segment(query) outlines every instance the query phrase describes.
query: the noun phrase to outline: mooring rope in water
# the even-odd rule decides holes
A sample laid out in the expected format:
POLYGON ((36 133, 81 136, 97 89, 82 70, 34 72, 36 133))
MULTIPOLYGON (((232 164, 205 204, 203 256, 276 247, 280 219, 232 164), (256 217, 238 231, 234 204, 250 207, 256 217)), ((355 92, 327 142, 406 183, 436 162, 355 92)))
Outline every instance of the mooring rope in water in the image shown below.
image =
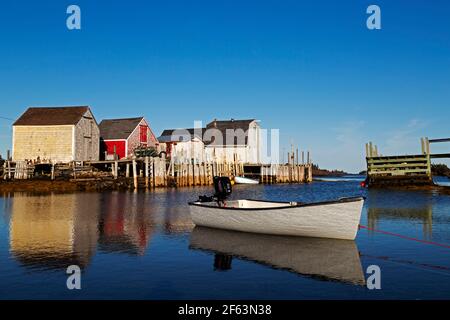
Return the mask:
POLYGON ((439 243, 431 241, 424 240, 403 235, 385 231, 371 228, 368 227, 363 225, 359 225, 359 229, 364 229, 375 232, 387 235, 395 236, 403 239, 431 245, 433 245, 445 248, 450 249, 450 245, 446 244, 439 243))
POLYGON ((365 254, 360 254, 361 257, 385 261, 388 262, 395 264, 399 264, 417 269, 448 276, 450 276, 450 272, 446 272, 446 271, 450 271, 450 268, 445 266, 435 265, 423 264, 412 261, 403 260, 399 260, 393 259, 389 257, 383 257, 373 256, 365 254))

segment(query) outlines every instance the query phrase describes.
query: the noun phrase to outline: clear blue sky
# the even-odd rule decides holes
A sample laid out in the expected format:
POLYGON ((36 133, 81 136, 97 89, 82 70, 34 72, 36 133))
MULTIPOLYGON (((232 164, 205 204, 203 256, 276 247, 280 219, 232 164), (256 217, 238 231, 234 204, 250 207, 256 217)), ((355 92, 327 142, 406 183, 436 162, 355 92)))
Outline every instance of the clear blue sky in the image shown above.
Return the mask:
MULTIPOLYGON (((301 148, 311 150, 313 160, 323 167, 357 171, 364 168, 364 142, 373 140, 384 154, 399 152, 416 153, 420 148, 419 137, 450 137, 450 2, 421 0, 407 1, 196 1, 60 1, 3 1, 0 6, 0 117, 16 119, 28 106, 91 105, 97 119, 145 115, 158 135, 163 128, 192 126, 194 120, 208 121, 214 118, 258 118, 264 128, 280 128, 283 145, 287 147, 292 141, 301 148), (66 27, 66 7, 71 4, 80 5, 82 12, 82 31, 69 31, 66 27), (382 12, 382 30, 372 32, 366 28, 366 8, 371 4, 380 5, 382 12)), ((0 119, 0 152, 4 155, 11 144, 11 121, 0 119)), ((450 151, 450 145, 443 145, 433 151, 450 151)))

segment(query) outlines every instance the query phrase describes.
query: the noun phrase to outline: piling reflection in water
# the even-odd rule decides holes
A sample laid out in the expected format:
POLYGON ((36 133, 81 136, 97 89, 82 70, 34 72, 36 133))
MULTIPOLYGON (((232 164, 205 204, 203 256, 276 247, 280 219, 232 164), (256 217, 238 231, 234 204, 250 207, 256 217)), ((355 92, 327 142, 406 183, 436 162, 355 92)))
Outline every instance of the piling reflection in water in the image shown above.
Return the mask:
POLYGON ((365 280, 357 247, 355 241, 342 240, 265 235, 222 230, 200 227, 196 227, 191 234, 190 245, 191 249, 210 251, 215 254, 214 267, 220 270, 231 268, 231 256, 253 261, 279 269, 285 269, 303 275, 320 278, 324 280, 340 281, 357 285, 365 285, 365 280))
POLYGON ((370 190, 370 196, 366 203, 368 208, 367 209, 368 227, 372 229, 378 229, 379 221, 402 220, 408 222, 421 222, 423 229, 423 237, 426 239, 432 239, 433 215, 433 208, 432 197, 422 194, 419 195, 424 199, 419 199, 420 201, 413 199, 414 193, 409 193, 405 195, 403 192, 396 191, 376 190, 370 190), (404 201, 399 201, 400 198, 404 201))
POLYGON ((167 205, 170 204, 176 204, 179 200, 179 195, 173 190, 163 193, 156 194, 156 196, 162 196, 163 198, 161 202, 156 202, 157 207, 154 209, 160 213, 159 217, 161 220, 160 222, 163 227, 164 232, 167 234, 178 234, 189 233, 193 230, 194 226, 190 217, 189 209, 186 204, 187 204, 187 200, 181 205, 167 205))

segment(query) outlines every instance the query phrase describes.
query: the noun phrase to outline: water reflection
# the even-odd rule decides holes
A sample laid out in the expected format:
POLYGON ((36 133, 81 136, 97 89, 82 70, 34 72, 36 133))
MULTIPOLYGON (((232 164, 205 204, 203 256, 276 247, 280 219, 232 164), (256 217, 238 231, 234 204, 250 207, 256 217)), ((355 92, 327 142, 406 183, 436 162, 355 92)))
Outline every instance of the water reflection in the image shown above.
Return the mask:
POLYGON ((213 229, 200 227, 196 227, 191 234, 190 245, 191 249, 210 251, 215 252, 214 265, 215 270, 228 270, 232 268, 231 256, 253 261, 276 268, 289 270, 296 273, 328 280, 340 281, 364 286, 365 281, 358 250, 355 241, 327 239, 290 237, 255 234, 213 229))
POLYGON ((220 254, 215 254, 214 261, 214 271, 227 271, 232 269, 232 261, 233 257, 232 255, 220 254))
POLYGON ((79 197, 72 195, 54 195, 38 196, 16 195, 10 199, 10 250, 13 256, 22 264, 29 267, 46 269, 65 268, 69 265, 74 264, 84 267, 88 264, 95 252, 98 238, 97 227, 99 208, 99 202, 96 195, 86 195, 79 197))
POLYGON ((368 222, 369 228, 377 229, 377 225, 380 220, 396 219, 411 220, 417 220, 421 222, 423 227, 423 237, 427 239, 432 239, 432 207, 416 208, 368 208, 368 222))
POLYGON ((169 208, 163 205, 167 199, 148 194, 117 193, 58 194, 36 195, 20 194, 10 195, 5 202, 3 210, 9 225, 9 242, 11 256, 27 268, 38 270, 64 269, 73 264, 86 268, 97 251, 112 254, 143 255, 148 248, 153 234, 159 226, 167 233, 173 233, 184 232, 192 230, 192 224, 188 216, 177 208, 169 208))
POLYGON ((426 239, 432 239, 433 215, 433 209, 432 196, 427 194, 415 195, 413 192, 406 195, 401 192, 390 191, 390 192, 378 190, 370 190, 368 201, 367 200, 368 225, 370 229, 378 229, 379 222, 384 221, 389 221, 402 220, 408 222, 418 222, 422 224, 423 228, 423 237, 426 239))
POLYGON ((133 255, 143 255, 149 244, 149 241, 154 230, 154 224, 152 215, 145 214, 145 198, 134 194, 119 193, 112 196, 105 196, 101 209, 102 214, 100 219, 98 228, 99 232, 99 249, 105 252, 111 252, 125 253, 133 255))

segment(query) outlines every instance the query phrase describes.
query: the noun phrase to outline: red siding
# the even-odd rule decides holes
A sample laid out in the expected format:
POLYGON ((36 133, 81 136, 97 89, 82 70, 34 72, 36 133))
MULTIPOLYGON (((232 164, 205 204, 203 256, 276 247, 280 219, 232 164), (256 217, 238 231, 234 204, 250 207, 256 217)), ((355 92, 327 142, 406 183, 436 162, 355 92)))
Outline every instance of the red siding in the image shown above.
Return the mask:
POLYGON ((144 118, 127 139, 127 143, 122 140, 106 140, 103 146, 103 151, 107 151, 107 154, 114 154, 114 146, 116 146, 116 152, 120 159, 130 156, 132 156, 136 148, 143 147, 156 147, 158 143, 157 139, 148 125, 144 118), (125 150, 127 146, 128 150, 125 150))
POLYGON ((116 154, 118 155, 119 159, 126 157, 126 142, 124 141, 119 141, 109 140, 105 142, 107 154, 111 155, 114 154, 114 145, 116 148, 116 154))
POLYGON ((154 136, 152 132, 144 118, 138 126, 129 137, 127 141, 128 143, 128 155, 132 155, 136 148, 141 147, 155 147, 157 140, 154 136))

